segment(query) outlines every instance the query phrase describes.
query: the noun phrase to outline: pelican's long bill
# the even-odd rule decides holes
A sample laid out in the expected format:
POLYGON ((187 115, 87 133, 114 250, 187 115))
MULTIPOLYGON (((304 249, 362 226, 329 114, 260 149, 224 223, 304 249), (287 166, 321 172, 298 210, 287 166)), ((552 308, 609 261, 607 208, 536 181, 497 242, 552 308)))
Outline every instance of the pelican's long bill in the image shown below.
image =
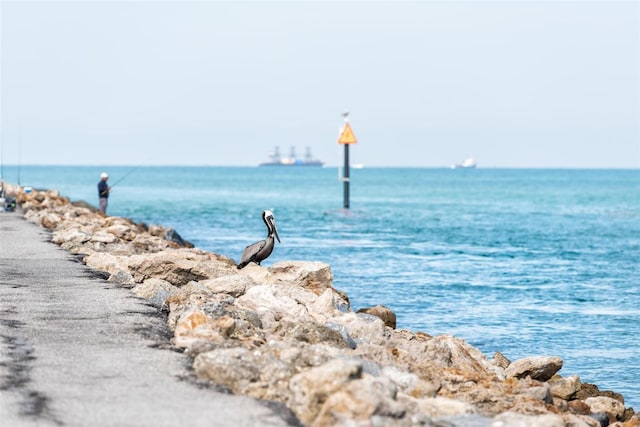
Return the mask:
POLYGON ((277 229, 273 212, 269 210, 265 210, 263 213, 263 218, 269 229, 270 234, 273 233, 279 244, 280 243, 281 243, 277 229))

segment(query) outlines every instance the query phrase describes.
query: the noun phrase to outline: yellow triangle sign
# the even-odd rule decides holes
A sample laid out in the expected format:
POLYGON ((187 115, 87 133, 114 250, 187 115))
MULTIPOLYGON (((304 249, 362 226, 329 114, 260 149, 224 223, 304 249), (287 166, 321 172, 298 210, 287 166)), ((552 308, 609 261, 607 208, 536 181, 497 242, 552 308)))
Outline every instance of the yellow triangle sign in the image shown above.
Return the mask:
POLYGON ((357 143, 357 140, 349 124, 350 123, 345 123, 345 125, 339 137, 338 142, 340 144, 353 144, 357 143))

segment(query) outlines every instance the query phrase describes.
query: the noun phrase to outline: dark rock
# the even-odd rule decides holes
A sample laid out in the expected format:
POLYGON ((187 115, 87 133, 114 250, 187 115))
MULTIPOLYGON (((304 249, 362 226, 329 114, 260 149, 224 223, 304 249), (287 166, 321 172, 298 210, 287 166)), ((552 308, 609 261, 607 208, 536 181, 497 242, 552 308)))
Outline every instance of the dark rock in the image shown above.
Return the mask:
POLYGON ((168 241, 173 242, 183 247, 187 247, 191 248, 195 246, 190 242, 184 240, 178 233, 178 232, 171 228, 168 228, 164 235, 164 239, 168 241))
POLYGON ((578 399, 583 400, 589 397, 595 397, 601 395, 601 393, 597 385, 587 383, 583 383, 580 390, 577 392, 575 397, 578 399))
POLYGON ((393 329, 397 328, 396 327, 396 316, 392 310, 385 306, 381 305, 377 305, 373 307, 368 307, 359 309, 356 313, 363 313, 373 315, 378 317, 383 321, 385 325, 393 329))
POLYGON ((597 413, 595 414, 589 414, 588 416, 594 419, 599 423, 601 427, 605 427, 609 426, 609 418, 607 414, 603 413, 597 413))
POLYGON ((568 402, 568 407, 570 412, 575 414, 582 415, 588 415, 592 412, 589 406, 581 400, 572 400, 568 402))

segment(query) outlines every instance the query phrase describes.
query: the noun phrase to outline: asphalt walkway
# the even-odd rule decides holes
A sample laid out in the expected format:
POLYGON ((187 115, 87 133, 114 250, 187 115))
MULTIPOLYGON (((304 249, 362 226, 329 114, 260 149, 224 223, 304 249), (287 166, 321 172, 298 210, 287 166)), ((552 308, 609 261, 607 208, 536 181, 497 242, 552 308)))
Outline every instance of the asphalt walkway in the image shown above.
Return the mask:
POLYGON ((288 412, 278 405, 268 405, 247 397, 234 396, 196 382, 189 373, 190 360, 183 354, 172 349, 169 343, 170 334, 160 313, 126 289, 106 281, 66 252, 48 241, 49 233, 24 220, 20 213, 0 212, 0 427, 42 426, 279 426, 299 425, 288 412))

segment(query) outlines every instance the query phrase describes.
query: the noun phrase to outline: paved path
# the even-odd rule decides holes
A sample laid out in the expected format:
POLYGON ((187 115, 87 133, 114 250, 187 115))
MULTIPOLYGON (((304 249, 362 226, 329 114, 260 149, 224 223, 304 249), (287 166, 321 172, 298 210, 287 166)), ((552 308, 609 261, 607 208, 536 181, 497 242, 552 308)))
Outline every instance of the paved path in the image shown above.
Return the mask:
POLYGON ((66 252, 49 242, 47 232, 24 220, 20 214, 0 212, 0 427, 42 426, 252 426, 285 426, 298 424, 288 412, 275 405, 271 407, 250 398, 226 394, 198 383, 189 376, 190 359, 171 348, 168 342, 169 332, 160 314, 126 289, 105 281, 66 252))

